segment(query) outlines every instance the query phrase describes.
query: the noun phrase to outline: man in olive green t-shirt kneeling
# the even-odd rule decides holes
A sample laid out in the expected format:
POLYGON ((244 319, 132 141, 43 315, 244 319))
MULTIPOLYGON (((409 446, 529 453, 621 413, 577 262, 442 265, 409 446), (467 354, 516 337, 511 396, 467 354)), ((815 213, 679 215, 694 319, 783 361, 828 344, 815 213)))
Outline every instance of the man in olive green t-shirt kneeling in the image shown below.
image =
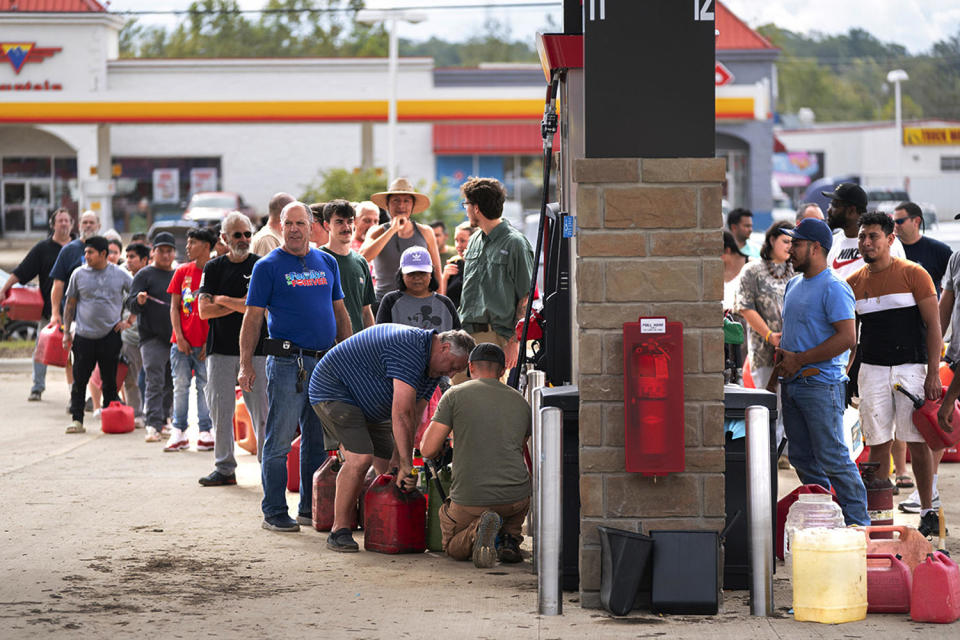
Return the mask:
POLYGON ((420 451, 424 457, 434 457, 440 453, 448 436, 452 433, 455 441, 450 496, 439 511, 443 547, 450 557, 459 560, 471 559, 478 568, 491 568, 498 558, 504 562, 520 562, 521 527, 529 508, 530 478, 523 456, 524 445, 531 432, 530 406, 518 392, 499 381, 505 370, 505 355, 500 347, 489 342, 476 345, 469 358, 470 381, 451 388, 443 395, 436 412, 420 443, 420 451), (494 546, 498 533, 502 533, 499 550, 494 546))

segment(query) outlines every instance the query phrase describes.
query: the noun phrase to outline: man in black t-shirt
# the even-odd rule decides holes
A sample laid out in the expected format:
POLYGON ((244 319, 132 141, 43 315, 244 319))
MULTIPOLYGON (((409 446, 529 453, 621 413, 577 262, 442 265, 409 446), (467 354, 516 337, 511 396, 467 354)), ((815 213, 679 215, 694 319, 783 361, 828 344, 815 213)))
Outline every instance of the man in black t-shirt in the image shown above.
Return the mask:
MULTIPOLYGON (((37 243, 14 270, 0 290, 0 302, 4 299, 12 286, 18 283, 26 284, 37 277, 43 304, 42 316, 44 326, 51 315, 51 301, 50 296, 52 285, 50 272, 63 246, 70 242, 73 218, 68 209, 58 208, 50 218, 51 236, 37 243)), ((39 401, 44 390, 47 366, 35 359, 33 365, 33 383, 28 401, 39 401)))
MULTIPOLYGON (((207 399, 214 428, 215 450, 215 471, 199 480, 202 486, 236 485, 233 428, 235 404, 235 387, 239 371, 239 337, 246 305, 247 292, 253 267, 260 256, 250 253, 252 227, 247 216, 235 212, 228 215, 222 224, 221 240, 228 246, 229 252, 208 262, 204 268, 199 290, 199 315, 210 323, 207 344, 207 399)), ((261 456, 268 405, 266 386, 265 357, 262 351, 263 340, 266 336, 266 322, 252 360, 255 374, 252 391, 243 391, 244 401, 250 415, 257 438, 258 461, 261 456)))
POLYGON ((935 285, 938 299, 941 293, 941 282, 952 252, 951 248, 943 242, 923 235, 923 214, 921 208, 913 202, 902 202, 896 207, 893 216, 895 234, 900 240, 904 248, 906 258, 921 265, 930 275, 935 285))

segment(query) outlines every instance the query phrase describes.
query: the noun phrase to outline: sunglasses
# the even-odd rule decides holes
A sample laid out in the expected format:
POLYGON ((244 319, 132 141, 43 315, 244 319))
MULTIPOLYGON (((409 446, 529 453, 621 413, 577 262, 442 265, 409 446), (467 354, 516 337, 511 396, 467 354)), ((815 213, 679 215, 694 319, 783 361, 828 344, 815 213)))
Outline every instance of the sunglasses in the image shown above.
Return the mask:
POLYGON ((234 239, 247 238, 252 238, 252 231, 245 231, 243 232, 235 232, 231 235, 234 239))
POLYGON ((467 205, 472 203, 466 200, 461 200, 460 202, 460 206, 465 209, 466 209, 467 205))
POLYGON ((915 216, 909 216, 899 219, 893 219, 894 223, 899 226, 902 225, 909 220, 915 219, 917 217, 915 216))

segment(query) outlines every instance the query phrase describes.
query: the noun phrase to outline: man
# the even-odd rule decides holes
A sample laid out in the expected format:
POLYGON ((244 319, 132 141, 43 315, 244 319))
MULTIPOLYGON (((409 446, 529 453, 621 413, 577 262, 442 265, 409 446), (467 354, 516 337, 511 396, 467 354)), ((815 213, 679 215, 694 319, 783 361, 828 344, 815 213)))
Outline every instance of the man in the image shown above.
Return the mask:
POLYGON ((375 295, 378 302, 388 293, 396 289, 396 277, 402 252, 412 246, 421 246, 429 251, 437 282, 441 281, 441 265, 434 232, 429 226, 413 222, 410 216, 427 210, 430 205, 429 197, 416 191, 406 178, 398 178, 390 186, 388 191, 373 194, 370 198, 376 205, 387 210, 390 216, 390 223, 370 228, 360 252, 364 259, 373 263, 375 278, 375 295))
MULTIPOLYGON (((79 237, 63 246, 50 272, 50 277, 52 281, 51 292, 51 321, 62 324, 63 295, 72 272, 82 264, 85 250, 84 241, 97 234, 100 228, 100 221, 98 215, 90 209, 81 214, 79 222, 79 237)), ((68 331, 70 327, 65 327, 64 332, 68 331)))
MULTIPOLYGON (((135 428, 144 428, 143 405, 141 391, 138 382, 143 366, 139 347, 140 343, 139 329, 136 323, 136 316, 126 308, 124 312, 128 326, 121 332, 122 344, 121 355, 128 367, 126 376, 123 382, 123 388, 126 402, 134 409, 135 428)), ((149 264, 150 249, 143 243, 133 243, 127 246, 124 269, 133 277, 149 264)))
POLYGON ((119 401, 116 382, 117 365, 122 345, 120 333, 126 325, 122 320, 123 298, 130 290, 132 280, 131 276, 107 260, 109 242, 99 235, 84 240, 86 265, 74 271, 70 278, 65 294, 66 300, 64 315, 65 325, 69 326, 76 319, 75 337, 71 340, 70 332, 64 332, 63 347, 68 350, 73 341, 73 383, 71 391, 71 414, 73 419, 66 429, 66 434, 84 433, 83 419, 87 385, 95 367, 99 365, 102 381, 104 402, 119 401))
POLYGON ((939 532, 939 519, 932 507, 932 461, 930 449, 912 421, 913 401, 893 388, 898 384, 914 395, 935 401, 940 399, 942 390, 938 369, 942 345, 936 292, 930 275, 917 263, 891 257, 890 250, 894 240, 894 223, 886 213, 872 212, 860 217, 859 249, 867 265, 846 280, 854 292, 860 329, 861 365, 859 373, 860 415, 866 445, 870 446, 870 462, 879 464, 868 483, 868 488, 893 488, 889 480, 889 461, 894 437, 906 443, 910 451, 913 469, 921 505, 921 520, 918 529, 925 536, 939 532))
POLYGON ((825 219, 823 212, 816 203, 803 203, 798 207, 795 222, 795 224, 799 224, 803 219, 810 218, 821 220, 825 219))
POLYGON ((359 252, 370 228, 378 223, 380 211, 379 207, 370 201, 363 201, 358 204, 356 208, 356 220, 354 233, 351 240, 351 249, 359 252))
MULTIPOLYGON (((59 207, 50 218, 51 236, 37 243, 10 275, 0 291, 0 301, 4 300, 11 287, 19 282, 25 284, 37 277, 39 281, 39 288, 43 302, 42 319, 41 323, 46 327, 47 319, 51 317, 51 293, 52 283, 50 272, 63 246, 70 242, 73 219, 68 209, 59 207)), ((35 357, 33 363, 33 379, 28 401, 40 401, 45 388, 47 366, 35 357)))
POLYGON ((947 244, 923 234, 923 212, 917 204, 908 201, 900 203, 895 209, 893 215, 894 233, 902 244, 907 259, 919 264, 926 270, 933 280, 938 298, 941 293, 941 282, 946 271, 947 264, 953 252, 947 244))
POLYGON ((456 248, 447 244, 448 235, 445 223, 441 220, 436 220, 429 224, 434 232, 441 261, 441 264, 445 265, 449 259, 457 255, 456 248))
POLYGON ((753 219, 752 212, 743 208, 736 208, 729 212, 727 219, 727 225, 728 229, 733 236, 742 253, 751 258, 759 258, 759 248, 755 246, 749 241, 753 228, 753 219))
POLYGON ((464 331, 437 332, 389 323, 374 326, 335 346, 315 369, 310 381, 310 401, 331 441, 339 441, 344 462, 338 474, 334 510, 334 521, 326 546, 337 552, 356 552, 359 548, 351 535, 352 518, 364 477, 372 464, 379 474, 397 467, 397 486, 410 486, 415 432, 427 403, 443 376, 449 376, 466 368, 468 355, 476 344, 464 331))
POLYGON ((826 256, 833 240, 829 227, 822 221, 807 218, 792 230, 784 231, 793 238, 790 254, 794 268, 803 277, 795 277, 787 283, 783 311, 784 323, 776 370, 781 380, 781 399, 786 435, 790 445, 790 460, 803 484, 818 484, 825 488, 833 487, 847 524, 868 525, 870 521, 866 509, 866 490, 855 465, 851 460, 842 434, 847 355, 856 342, 854 299, 851 288, 827 268, 826 256))
POLYGON ((167 291, 170 295, 170 315, 172 328, 170 354, 170 363, 174 387, 173 424, 169 438, 164 448, 164 452, 175 452, 189 448, 189 442, 186 436, 191 378, 195 380, 199 432, 197 446, 197 451, 208 451, 214 448, 210 415, 205 395, 205 388, 207 381, 205 358, 208 329, 208 322, 200 317, 197 299, 204 268, 209 260, 216 238, 210 230, 195 228, 187 232, 186 252, 189 262, 178 267, 171 278, 167 291))
MULTIPOLYGON (((238 212, 231 212, 223 221, 221 239, 229 248, 228 254, 210 260, 204 268, 199 291, 199 316, 209 323, 206 364, 207 370, 207 400, 215 432, 215 470, 198 481, 203 486, 236 485, 235 469, 237 465, 234 452, 233 418, 236 405, 235 384, 239 371, 239 340, 252 270, 259 257, 249 251, 251 242, 252 226, 248 217, 238 212)), ((252 358, 254 377, 252 391, 241 391, 257 437, 258 461, 261 456, 268 402, 267 398, 265 364, 262 341, 266 336, 266 328, 262 327, 252 358)))
POLYGON ((371 306, 376 301, 372 280, 367 262, 355 251, 350 248, 353 231, 354 209, 346 200, 338 199, 332 201, 325 206, 323 214, 323 225, 328 235, 328 241, 321 249, 333 257, 337 262, 340 273, 341 286, 344 294, 344 302, 350 318, 353 334, 375 324, 371 306))
POLYGON ((173 389, 169 363, 170 357, 170 337, 172 333, 169 286, 173 275, 173 263, 176 253, 174 236, 168 232, 161 232, 155 235, 152 252, 153 263, 136 273, 126 305, 137 320, 140 342, 140 350, 145 378, 144 407, 146 428, 145 442, 159 442, 168 407, 172 404, 173 389))
POLYGON ((311 226, 310 247, 314 249, 319 249, 325 245, 329 239, 329 235, 324 225, 324 211, 326 203, 320 202, 309 205, 309 207, 313 218, 313 222, 311 226))
POLYGON ((505 356, 499 346, 482 342, 472 350, 469 359, 471 380, 450 389, 441 399, 436 412, 420 443, 421 454, 428 459, 440 454, 449 435, 453 434, 456 445, 453 451, 453 474, 449 500, 440 507, 439 515, 443 547, 450 557, 461 561, 470 557, 478 568, 491 568, 498 556, 494 540, 500 535, 502 541, 499 551, 500 561, 511 563, 522 562, 519 546, 522 541, 521 529, 530 503, 530 479, 523 455, 524 446, 531 433, 531 416, 528 405, 522 396, 498 380, 504 374, 505 356))
POLYGON ((282 532, 299 531, 299 523, 312 523, 312 475, 327 457, 320 423, 310 406, 306 387, 314 367, 336 340, 343 340, 351 335, 350 320, 345 307, 336 260, 330 255, 308 247, 313 217, 307 205, 293 200, 282 209, 283 245, 254 264, 240 336, 240 365, 239 382, 241 389, 251 392, 256 379, 253 358, 266 311, 269 339, 265 341, 267 390, 269 402, 261 464, 263 528, 282 532), (297 522, 289 518, 285 493, 287 478, 286 460, 299 421, 301 432, 300 461, 300 500, 297 522))
POLYGON ((270 200, 268 206, 268 221, 253 237, 250 249, 252 253, 261 256, 265 256, 282 243, 282 226, 280 220, 280 213, 286 205, 294 201, 293 195, 283 192, 278 192, 270 200))
MULTIPOLYGON (((865 263, 860 253, 858 236, 860 227, 860 216, 866 212, 868 202, 866 193, 859 185, 852 183, 841 183, 831 192, 820 192, 832 201, 826 213, 829 226, 834 230, 833 244, 828 257, 828 265, 841 279, 845 279, 863 267, 865 263)), ((895 239, 891 251, 892 257, 905 258, 905 253, 899 240, 895 239)))
POLYGON ((478 342, 493 342, 505 351, 505 366, 508 371, 516 365, 519 347, 515 329, 516 322, 524 315, 534 268, 533 251, 525 236, 501 217, 506 194, 504 187, 498 180, 490 178, 472 178, 460 187, 469 223, 481 231, 471 236, 464 258, 463 282, 459 312, 464 329, 478 342))

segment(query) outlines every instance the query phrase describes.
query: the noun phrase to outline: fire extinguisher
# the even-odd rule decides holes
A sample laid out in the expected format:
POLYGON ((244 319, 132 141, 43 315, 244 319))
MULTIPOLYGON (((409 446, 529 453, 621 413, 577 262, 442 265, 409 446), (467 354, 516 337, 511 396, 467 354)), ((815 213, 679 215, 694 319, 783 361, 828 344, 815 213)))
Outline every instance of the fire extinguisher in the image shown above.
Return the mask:
POLYGON ((635 392, 632 399, 636 407, 641 426, 641 431, 645 451, 650 454, 664 454, 667 449, 667 403, 669 376, 669 356, 656 341, 651 340, 640 343, 633 351, 633 369, 635 373, 635 392))

